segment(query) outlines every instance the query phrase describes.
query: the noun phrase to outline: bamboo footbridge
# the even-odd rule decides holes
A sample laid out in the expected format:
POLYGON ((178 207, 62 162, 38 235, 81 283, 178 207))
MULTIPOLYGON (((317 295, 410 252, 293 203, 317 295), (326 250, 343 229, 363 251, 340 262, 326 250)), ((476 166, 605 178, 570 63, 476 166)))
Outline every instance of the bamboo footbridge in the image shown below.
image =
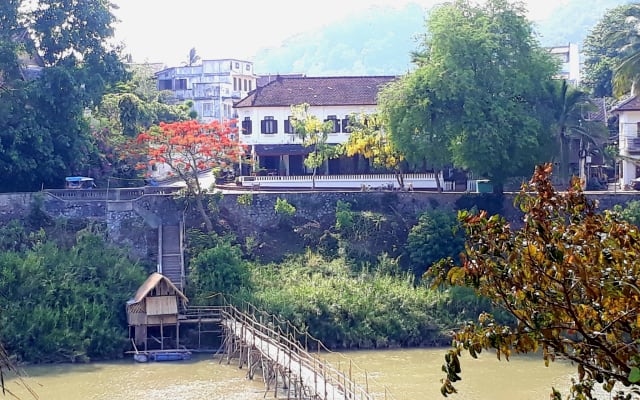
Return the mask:
POLYGON ((241 311, 233 305, 220 306, 223 340, 221 350, 225 350, 220 362, 226 358, 228 365, 233 358, 239 360, 239 368, 248 367, 247 377, 252 379, 256 371, 261 371, 266 387, 265 396, 268 391, 273 390, 274 398, 281 394, 288 399, 323 400, 394 400, 386 388, 375 394, 369 391, 369 380, 366 372, 357 368, 351 361, 345 358, 348 364, 348 369, 344 371, 321 359, 321 353, 330 351, 322 343, 307 333, 299 331, 287 321, 283 321, 274 316, 262 312, 249 305, 247 311, 241 311))

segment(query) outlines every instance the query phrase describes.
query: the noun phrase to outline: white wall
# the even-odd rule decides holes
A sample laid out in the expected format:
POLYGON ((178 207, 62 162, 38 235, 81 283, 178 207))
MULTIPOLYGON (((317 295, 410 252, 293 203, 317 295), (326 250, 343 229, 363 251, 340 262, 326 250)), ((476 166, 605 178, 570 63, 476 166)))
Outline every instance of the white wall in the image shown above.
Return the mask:
MULTIPOLYGON (((290 107, 252 107, 250 108, 240 108, 236 109, 238 116, 238 127, 241 128, 242 122, 246 117, 250 117, 252 124, 252 134, 239 134, 241 142, 248 145, 261 144, 299 144, 303 142, 294 134, 290 134, 284 133, 284 121, 292 115, 290 107), (272 116, 277 122, 277 134, 261 134, 261 122, 265 116, 272 116)), ((340 121, 350 114, 354 113, 358 114, 363 113, 370 114, 376 111, 376 107, 372 105, 364 105, 360 106, 313 106, 309 108, 310 113, 323 121, 330 115, 335 115, 340 121)), ((349 133, 329 133, 328 143, 332 144, 343 143, 347 141, 349 133)))
POLYGON ((638 133, 638 124, 640 121, 640 111, 623 111, 619 113, 619 138, 618 142, 620 155, 623 157, 621 164, 621 185, 629 185, 631 181, 636 178, 636 163, 640 163, 640 154, 632 154, 628 152, 628 146, 632 145, 631 141, 635 139, 640 141, 640 136, 638 133))

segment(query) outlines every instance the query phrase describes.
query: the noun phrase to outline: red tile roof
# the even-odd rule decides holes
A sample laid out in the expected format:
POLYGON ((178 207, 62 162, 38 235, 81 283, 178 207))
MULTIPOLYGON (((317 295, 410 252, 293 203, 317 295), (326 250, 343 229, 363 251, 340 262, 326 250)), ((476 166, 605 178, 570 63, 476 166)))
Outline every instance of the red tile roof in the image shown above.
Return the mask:
POLYGON ((306 103, 312 106, 366 105, 376 105, 378 93, 382 86, 397 78, 392 76, 310 77, 296 77, 278 76, 275 80, 249 93, 249 95, 235 104, 235 108, 256 107, 277 107, 281 106, 288 107, 292 105, 306 103))

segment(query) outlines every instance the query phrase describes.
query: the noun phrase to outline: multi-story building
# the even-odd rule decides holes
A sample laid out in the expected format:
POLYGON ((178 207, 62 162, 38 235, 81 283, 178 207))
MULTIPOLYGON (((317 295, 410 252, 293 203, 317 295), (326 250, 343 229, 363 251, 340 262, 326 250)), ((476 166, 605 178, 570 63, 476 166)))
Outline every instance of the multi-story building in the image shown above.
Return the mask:
POLYGON ((636 177, 640 177, 640 97, 634 96, 618 104, 612 111, 619 116, 619 130, 618 143, 620 164, 618 173, 620 174, 620 184, 624 187, 628 187, 636 177))
POLYGON ((188 100, 193 101, 193 108, 198 114, 198 118, 203 122, 210 122, 214 120, 223 120, 233 118, 233 103, 246 96, 251 91, 255 89, 257 76, 254 74, 252 62, 234 59, 219 59, 215 60, 204 60, 197 65, 174 67, 164 69, 156 73, 158 89, 171 91, 176 101, 181 102, 188 100))
POLYGON ((566 80, 573 85, 579 85, 581 81, 581 76, 580 72, 581 66, 578 45, 574 43, 570 43, 566 45, 549 47, 546 49, 553 55, 559 59, 560 63, 560 72, 557 78, 566 80))
MULTIPOLYGON (((381 87, 393 80, 395 76, 353 76, 331 77, 275 76, 240 101, 235 104, 240 132, 241 142, 247 145, 258 167, 272 174, 283 175, 302 175, 306 172, 303 161, 312 148, 303 146, 302 141, 295 133, 290 123, 291 113, 291 106, 306 103, 310 105, 310 113, 323 121, 333 121, 334 130, 329 135, 327 144, 337 144, 346 142, 349 136, 348 121, 350 114, 371 113, 376 111, 378 93, 381 87)), ((327 174, 348 173, 358 172, 357 160, 342 157, 328 162, 322 172, 327 174)))

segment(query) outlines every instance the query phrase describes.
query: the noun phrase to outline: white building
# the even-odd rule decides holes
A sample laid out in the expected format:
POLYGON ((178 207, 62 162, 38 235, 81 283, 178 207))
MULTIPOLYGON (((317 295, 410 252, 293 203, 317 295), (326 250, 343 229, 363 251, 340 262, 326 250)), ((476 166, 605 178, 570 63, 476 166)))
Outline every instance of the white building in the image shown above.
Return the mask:
POLYGON ((624 187, 630 185, 632 180, 640 176, 640 97, 634 96, 622 102, 611 111, 619 116, 619 132, 618 141, 620 164, 620 184, 624 187))
MULTIPOLYGON (((306 103, 310 105, 310 112, 322 121, 334 120, 334 132, 329 134, 328 144, 345 143, 348 138, 348 119, 351 114, 372 113, 376 111, 378 93, 382 86, 396 78, 391 76, 312 77, 298 76, 276 76, 235 104, 240 132, 240 141, 246 145, 260 168, 268 173, 282 176, 295 175, 302 175, 306 172, 303 162, 310 149, 303 146, 300 138, 295 135, 289 122, 291 115, 291 106, 306 103)), ((324 174, 353 173, 360 172, 357 159, 342 157, 337 159, 329 160, 324 169, 324 174)))
POLYGON ((233 103, 246 96, 251 91, 255 89, 257 76, 254 74, 252 62, 234 59, 219 59, 217 60, 204 60, 198 65, 175 67, 166 68, 156 73, 158 89, 171 91, 179 102, 190 100, 194 103, 193 108, 198 114, 198 118, 203 122, 210 122, 214 120, 224 120, 233 118, 233 103))
POLYGON ((557 78, 564 79, 576 86, 580 84, 581 80, 581 69, 579 49, 577 44, 573 43, 566 44, 568 45, 560 46, 548 47, 547 50, 560 60, 560 72, 557 78))

